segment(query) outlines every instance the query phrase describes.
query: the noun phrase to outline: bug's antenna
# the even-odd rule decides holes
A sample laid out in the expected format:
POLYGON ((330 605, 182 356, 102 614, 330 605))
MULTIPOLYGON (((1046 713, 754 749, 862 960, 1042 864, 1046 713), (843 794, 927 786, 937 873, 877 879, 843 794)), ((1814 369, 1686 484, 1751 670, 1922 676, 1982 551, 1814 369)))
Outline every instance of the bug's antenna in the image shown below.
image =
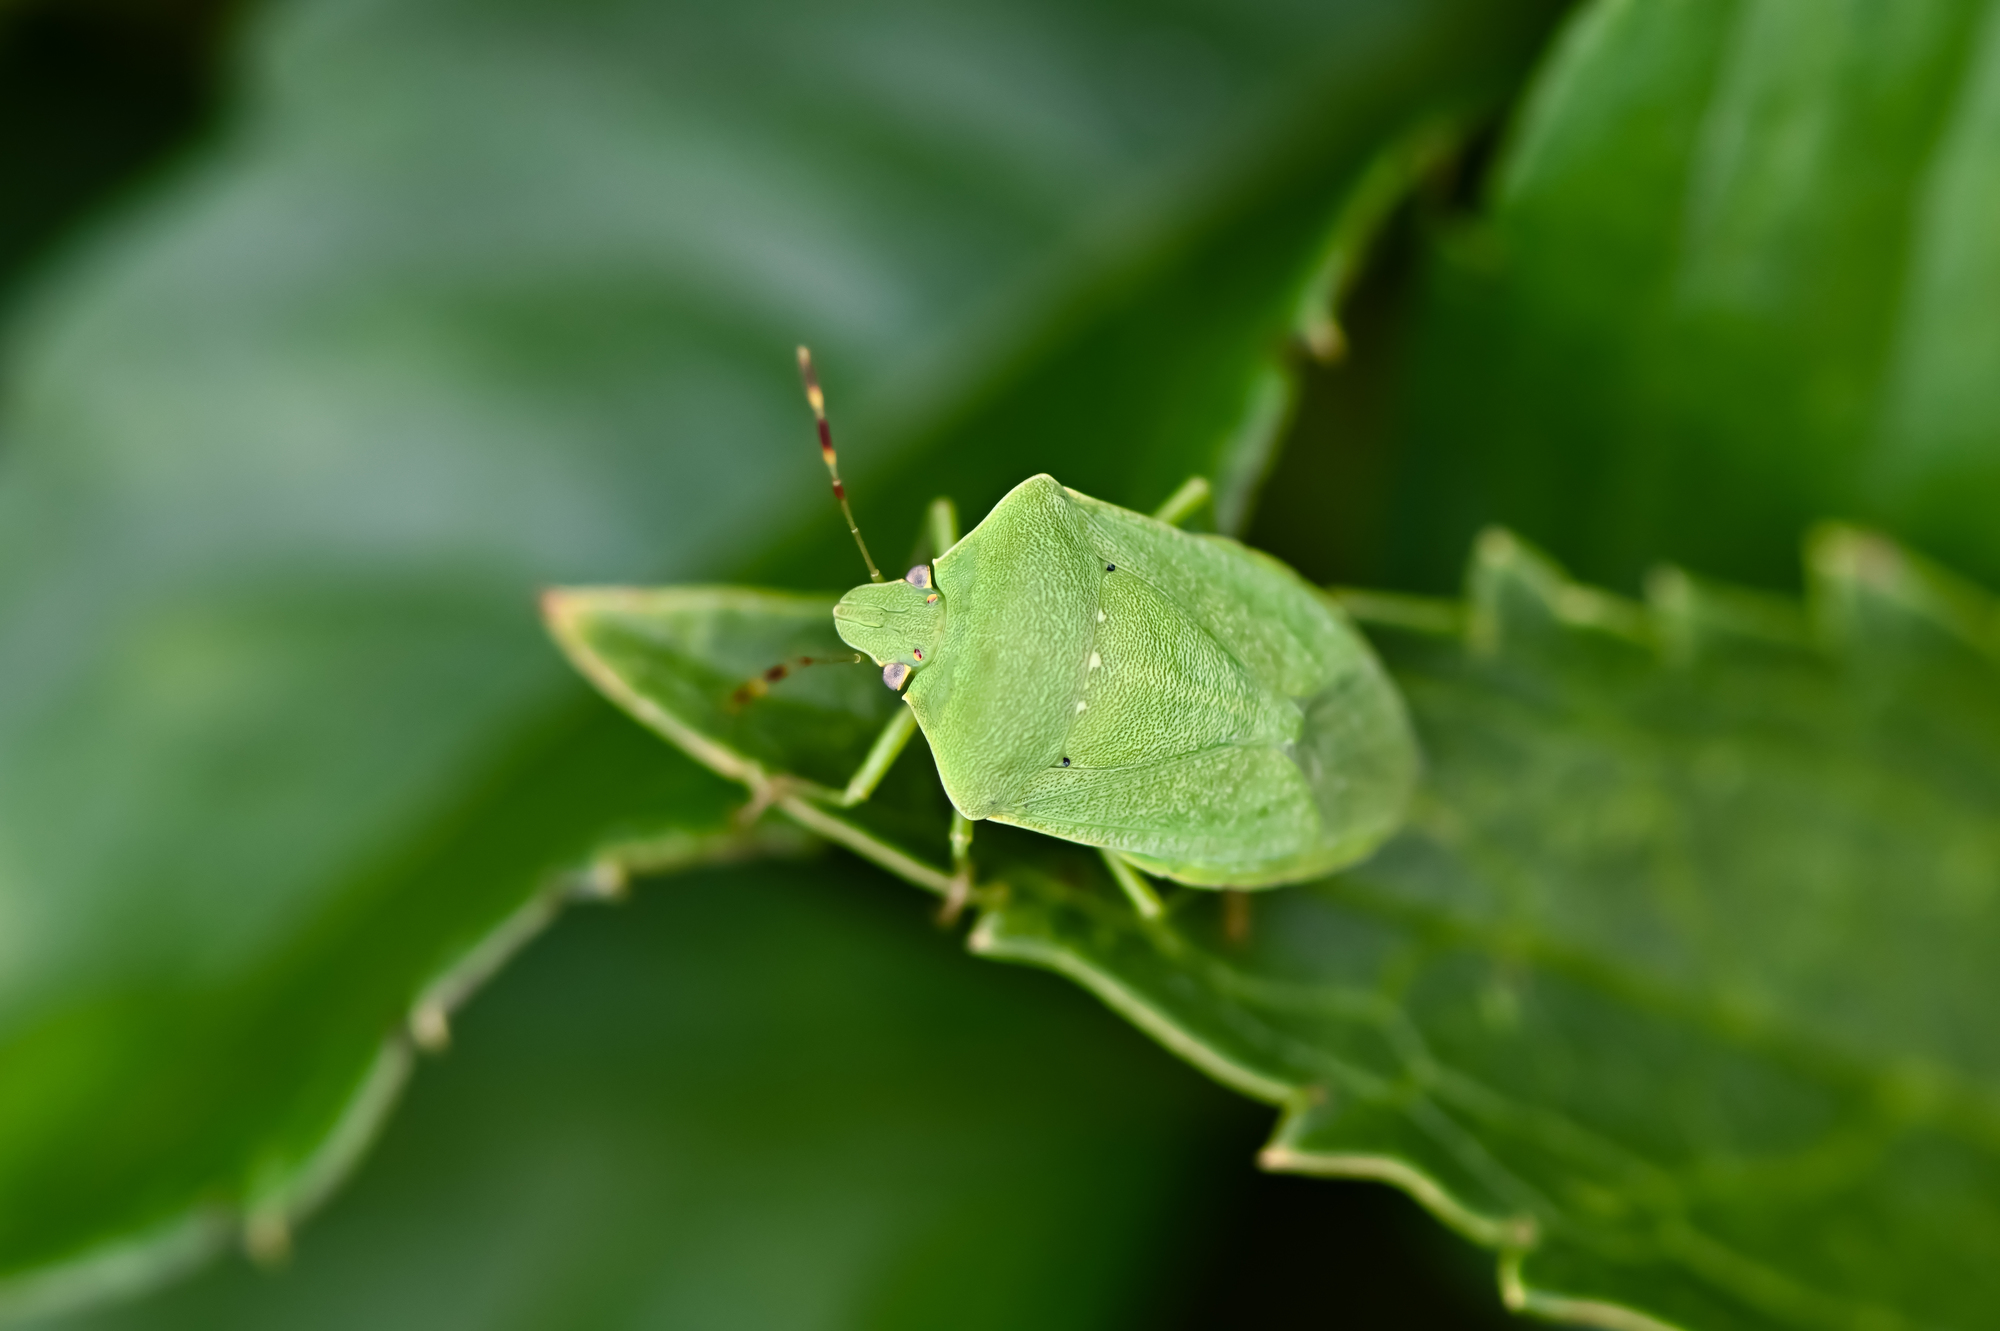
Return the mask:
POLYGON ((858 653, 848 655, 822 658, 801 656, 775 665, 742 684, 730 695, 729 704, 730 711, 738 711, 750 703, 767 695, 771 685, 788 677, 800 668, 819 665, 848 664, 863 664, 868 658, 858 653))
POLYGON ((800 344, 797 348, 797 359, 807 398, 815 417, 822 456, 831 477, 833 490, 873 582, 880 583, 885 580, 871 558, 859 531, 837 470, 837 461, 824 404, 824 396, 816 377, 810 353, 806 346, 800 344))

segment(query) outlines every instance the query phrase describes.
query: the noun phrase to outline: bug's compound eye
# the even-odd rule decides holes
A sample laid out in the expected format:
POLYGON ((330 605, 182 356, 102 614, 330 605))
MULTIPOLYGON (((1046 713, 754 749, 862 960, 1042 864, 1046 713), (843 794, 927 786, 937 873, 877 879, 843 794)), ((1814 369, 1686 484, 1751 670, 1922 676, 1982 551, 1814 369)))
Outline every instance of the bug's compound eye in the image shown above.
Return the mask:
POLYGON ((905 581, 911 585, 920 588, 929 588, 933 585, 931 571, 929 565, 918 565, 911 568, 906 575, 905 581))
POLYGON ((923 651, 919 648, 912 647, 912 653, 916 661, 922 662, 924 658, 923 651))
POLYGON ((882 677, 885 685, 893 691, 900 692, 911 672, 911 667, 901 662, 892 662, 883 668, 882 677))

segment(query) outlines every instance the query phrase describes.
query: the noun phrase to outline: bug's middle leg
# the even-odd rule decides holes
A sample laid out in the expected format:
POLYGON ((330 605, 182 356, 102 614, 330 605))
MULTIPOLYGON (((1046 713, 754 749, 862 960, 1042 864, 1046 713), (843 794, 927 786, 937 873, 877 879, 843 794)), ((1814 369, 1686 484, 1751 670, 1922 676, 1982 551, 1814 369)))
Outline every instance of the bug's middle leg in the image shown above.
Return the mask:
POLYGON ((1115 851, 1108 848, 1100 848, 1100 852, 1111 875, 1141 917, 1147 919, 1159 919, 1164 913, 1164 906, 1157 894, 1143 876, 1127 861, 1115 851))
POLYGON ((1209 481, 1204 476, 1196 475, 1189 478, 1151 515, 1157 520, 1177 528, 1213 497, 1209 481))

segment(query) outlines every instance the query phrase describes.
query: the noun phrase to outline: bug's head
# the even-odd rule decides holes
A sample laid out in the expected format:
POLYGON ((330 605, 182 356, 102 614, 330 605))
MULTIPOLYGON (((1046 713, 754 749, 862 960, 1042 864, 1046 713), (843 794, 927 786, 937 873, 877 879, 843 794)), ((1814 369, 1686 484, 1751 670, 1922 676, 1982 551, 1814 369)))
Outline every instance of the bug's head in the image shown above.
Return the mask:
POLYGON ((862 584, 846 594, 834 608, 835 627, 843 641, 884 666, 884 681, 893 689, 900 690, 912 672, 932 662, 942 636, 945 608, 941 596, 932 585, 929 567, 920 565, 899 581, 862 584))

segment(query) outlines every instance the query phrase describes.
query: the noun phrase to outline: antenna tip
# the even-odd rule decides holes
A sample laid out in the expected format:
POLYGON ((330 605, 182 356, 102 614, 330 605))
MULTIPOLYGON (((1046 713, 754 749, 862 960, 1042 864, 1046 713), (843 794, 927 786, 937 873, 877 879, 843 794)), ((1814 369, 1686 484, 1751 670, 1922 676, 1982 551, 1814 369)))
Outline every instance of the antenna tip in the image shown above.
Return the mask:
MULTIPOLYGON (((824 398, 817 379, 810 353, 807 347, 802 344, 797 347, 798 366, 808 401, 816 417, 824 421, 824 398)), ((831 447, 823 435, 822 442, 823 447, 831 447)))

